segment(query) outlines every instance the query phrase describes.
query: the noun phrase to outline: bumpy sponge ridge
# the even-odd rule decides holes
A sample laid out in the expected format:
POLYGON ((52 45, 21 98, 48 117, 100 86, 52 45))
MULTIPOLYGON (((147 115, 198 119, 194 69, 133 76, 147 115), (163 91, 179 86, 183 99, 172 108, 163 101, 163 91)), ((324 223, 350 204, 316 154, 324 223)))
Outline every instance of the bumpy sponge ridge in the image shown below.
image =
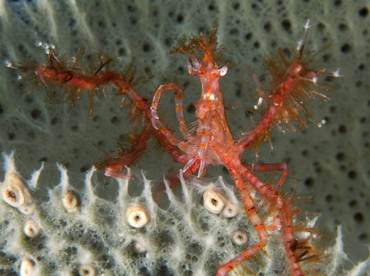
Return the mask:
MULTIPOLYGON (((29 180, 24 181, 17 171, 13 152, 9 155, 4 154, 5 180, 1 183, 2 199, 0 206, 0 225, 1 275, 44 275, 214 275, 218 266, 235 256, 258 240, 251 224, 244 224, 248 219, 244 210, 239 209, 240 205, 233 189, 220 177, 215 183, 204 183, 196 179, 188 180, 181 179, 181 187, 179 196, 169 189, 166 180, 166 200, 158 204, 153 199, 150 181, 142 174, 140 182, 126 179, 117 179, 117 197, 111 200, 103 199, 97 195, 96 188, 100 184, 94 169, 90 169, 84 177, 84 185, 78 189, 70 181, 66 169, 58 164, 59 175, 44 177, 46 172, 43 166, 31 174, 29 180), (238 210, 231 217, 228 212, 210 212, 206 207, 211 196, 238 210), (28 212, 23 212, 18 205, 11 204, 6 200, 10 198, 15 202, 24 200, 24 194, 28 195, 28 204, 34 204, 34 208, 28 212), (142 186, 141 193, 137 196, 130 195, 130 185, 142 186), (45 180, 54 182, 51 189, 46 188, 45 180)), ((260 254, 234 270, 230 275, 247 275, 257 273, 268 275, 285 275, 288 264, 282 260, 284 249, 280 239, 271 237, 265 254, 260 254)), ((343 264, 347 260, 341 240, 341 231, 339 227, 336 243, 325 251, 325 257, 315 270, 325 275, 365 275, 370 265, 370 259, 357 265, 351 271, 345 272, 343 264)), ((316 220, 307 220, 307 226, 313 226, 316 220)))

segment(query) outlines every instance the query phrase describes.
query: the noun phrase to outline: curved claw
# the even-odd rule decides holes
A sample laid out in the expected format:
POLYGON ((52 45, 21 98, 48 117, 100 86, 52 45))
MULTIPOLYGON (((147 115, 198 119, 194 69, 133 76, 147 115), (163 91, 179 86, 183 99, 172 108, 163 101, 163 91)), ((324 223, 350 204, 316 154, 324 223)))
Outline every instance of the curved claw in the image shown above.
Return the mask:
POLYGON ((205 160, 202 159, 200 162, 200 166, 199 167, 197 178, 200 178, 205 172, 204 168, 205 168, 206 163, 205 160))
POLYGON ((191 158, 185 165, 183 169, 183 173, 184 173, 194 164, 197 159, 193 158, 191 158))
POLYGON ((155 109, 152 105, 152 107, 150 107, 151 115, 152 118, 151 119, 152 126, 156 129, 158 129, 158 128, 155 123, 155 121, 159 119, 159 116, 157 115, 156 108, 155 109))
POLYGON ((205 170, 204 169, 206 164, 205 160, 200 159, 195 157, 193 157, 186 163, 183 169, 183 173, 185 173, 190 167, 194 165, 196 161, 200 160, 200 165, 198 171, 197 178, 200 178, 205 172, 205 170))

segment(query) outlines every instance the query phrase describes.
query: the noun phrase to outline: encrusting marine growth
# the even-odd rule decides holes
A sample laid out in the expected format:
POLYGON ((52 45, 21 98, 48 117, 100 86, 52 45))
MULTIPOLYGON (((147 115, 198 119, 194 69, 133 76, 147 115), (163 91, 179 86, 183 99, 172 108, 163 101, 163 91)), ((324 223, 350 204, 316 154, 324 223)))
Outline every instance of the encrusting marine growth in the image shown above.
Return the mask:
MULTIPOLYGON (((79 69, 79 61, 69 64, 59 59, 55 53, 53 47, 47 47, 48 61, 47 65, 13 67, 9 62, 9 67, 36 74, 38 81, 46 85, 60 86, 64 88, 64 95, 73 107, 84 91, 88 92, 90 105, 90 118, 93 111, 94 96, 100 88, 106 93, 105 87, 110 84, 118 88, 117 96, 128 97, 146 120, 141 133, 133 138, 130 150, 120 149, 120 155, 114 158, 107 154, 107 160, 95 166, 104 168, 106 176, 127 179, 133 178, 130 174, 122 174, 123 170, 137 159, 145 149, 148 138, 152 135, 172 157, 175 162, 182 164, 183 168, 182 172, 185 179, 189 179, 197 171, 197 178, 204 177, 208 165, 224 165, 229 172, 238 190, 249 220, 253 225, 258 237, 258 241, 238 256, 218 268, 216 276, 223 276, 242 265, 247 260, 264 250, 272 236, 280 235, 291 276, 316 275, 320 269, 318 264, 324 256, 311 240, 316 237, 315 229, 304 224, 295 214, 301 212, 292 205, 292 196, 287 196, 280 190, 288 177, 288 169, 286 163, 266 164, 242 164, 241 155, 248 149, 257 149, 260 144, 268 140, 273 127, 297 122, 302 128, 306 127, 305 119, 314 122, 307 109, 307 103, 317 97, 325 101, 329 99, 319 91, 330 91, 329 85, 323 81, 326 76, 337 77, 336 73, 326 74, 323 69, 311 68, 315 57, 305 51, 305 36, 309 26, 309 19, 305 27, 303 38, 299 41, 292 59, 279 50, 278 56, 267 60, 266 65, 271 75, 270 88, 265 91, 257 84, 259 100, 255 108, 259 108, 264 102, 267 106, 263 118, 254 129, 244 134, 237 142, 229 130, 224 111, 223 93, 220 88, 219 79, 228 73, 228 64, 223 63, 221 49, 217 44, 217 29, 213 30, 208 37, 202 34, 198 37, 192 37, 189 42, 185 39, 178 39, 179 45, 171 52, 184 53, 190 57, 187 66, 189 74, 199 77, 202 87, 201 99, 195 104, 197 129, 193 132, 188 130, 183 113, 183 100, 184 90, 178 83, 165 83, 156 90, 151 104, 139 94, 133 86, 133 74, 129 75, 109 70, 108 66, 112 60, 99 56, 99 66, 89 73, 79 69), (161 121, 158 112, 159 102, 163 92, 173 91, 175 95, 175 111, 183 138, 177 138, 161 121), (277 172, 282 172, 275 184, 262 180, 258 177, 258 172, 277 172)), ((240 210, 239 206, 216 189, 210 189, 203 194, 204 205, 209 211, 230 218, 236 216, 240 210)), ((32 201, 28 196, 28 192, 15 181, 5 180, 13 185, 2 189, 10 204, 23 212, 31 212, 32 201)), ((146 208, 140 204, 127 208, 126 217, 128 224, 134 228, 146 227, 152 220, 146 208)), ((79 208, 79 199, 73 191, 67 190, 63 198, 64 208, 69 212, 76 212, 79 208)), ((242 247, 249 239, 244 231, 235 231, 232 235, 232 241, 242 247)), ((176 174, 169 179, 169 189, 179 183, 182 175, 176 174)), ((145 251, 139 242, 137 251, 145 251)), ((7 179, 13 177, 8 172, 7 179)), ((323 121, 315 124, 321 126, 323 121)), ((41 42, 40 46, 48 45, 41 42)))

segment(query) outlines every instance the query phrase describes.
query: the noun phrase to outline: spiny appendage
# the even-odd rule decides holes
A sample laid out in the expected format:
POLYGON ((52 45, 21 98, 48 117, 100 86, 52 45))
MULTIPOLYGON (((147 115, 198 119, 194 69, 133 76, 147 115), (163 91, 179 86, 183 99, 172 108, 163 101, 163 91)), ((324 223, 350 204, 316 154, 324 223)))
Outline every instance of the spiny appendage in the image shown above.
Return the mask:
MULTIPOLYGON (((132 164, 146 149, 147 141, 152 133, 152 127, 148 124, 145 129, 140 134, 135 136, 131 134, 131 142, 130 140, 131 148, 127 149, 119 145, 119 152, 117 156, 113 157, 109 154, 107 152, 103 151, 107 158, 104 161, 93 164, 99 170, 104 168, 104 175, 108 177, 114 177, 126 179, 128 178, 132 178, 132 176, 126 175, 119 172, 123 170, 132 164)), ((97 145, 96 147, 100 149, 97 145)))
POLYGON ((321 263, 325 257, 324 252, 318 248, 317 241, 319 236, 316 229, 311 225, 317 218, 317 217, 310 221, 306 215, 302 215, 300 210, 296 208, 292 205, 293 198, 289 197, 283 201, 283 206, 281 214, 284 246, 287 253, 287 258, 290 265, 290 269, 293 276, 310 275, 323 275, 319 263, 321 263))
POLYGON ((273 126, 278 125, 282 123, 289 124, 293 121, 297 122, 302 129, 306 127, 306 119, 320 127, 325 123, 325 120, 315 121, 310 114, 308 107, 312 99, 319 98, 325 102, 330 99, 320 91, 327 92, 334 89, 324 79, 329 76, 334 77, 339 77, 339 69, 332 73, 327 74, 324 69, 313 69, 317 59, 316 57, 317 53, 307 53, 304 49, 304 41, 306 33, 309 26, 309 19, 305 26, 305 32, 303 38, 299 41, 295 51, 295 56, 290 60, 280 48, 277 56, 266 60, 266 66, 269 71, 271 76, 270 85, 270 89, 266 92, 257 85, 257 90, 259 95, 259 99, 255 109, 259 108, 265 101, 269 105, 263 118, 254 130, 245 134, 245 137, 240 140, 238 144, 240 151, 243 151, 251 145, 257 150, 259 144, 268 140, 270 132, 273 126))
MULTIPOLYGON (((43 47, 48 58, 46 65, 30 65, 12 66, 12 68, 20 70, 32 76, 38 81, 38 85, 43 84, 47 91, 52 89, 52 93, 47 93, 50 100, 55 100, 56 95, 55 91, 55 87, 60 87, 63 92, 57 93, 57 97, 69 102, 72 109, 86 90, 87 92, 90 106, 89 111, 89 117, 92 118, 94 99, 96 94, 101 88, 107 97, 106 86, 110 84, 114 84, 114 81, 118 80, 125 83, 127 89, 131 88, 134 83, 134 72, 130 66, 130 71, 123 73, 108 70, 112 63, 113 59, 106 56, 100 53, 95 53, 87 63, 88 49, 80 50, 77 56, 67 59, 63 57, 59 57, 55 52, 55 47, 50 47, 49 44, 39 42, 39 46, 43 47)), ((123 95, 125 91, 121 91, 123 95)))
POLYGON ((187 44, 186 38, 177 38, 179 46, 174 48, 170 53, 183 53, 187 54, 190 58, 190 62, 188 64, 188 70, 190 74, 195 75, 200 75, 210 73, 218 75, 223 76, 227 73, 227 64, 222 66, 221 65, 223 62, 223 57, 222 52, 223 46, 218 47, 217 38, 217 28, 213 28, 213 29, 207 39, 202 33, 199 37, 194 35, 187 44))
POLYGON ((218 275, 224 275, 231 270, 266 246, 267 240, 270 236, 269 232, 267 238, 265 235, 266 231, 280 231, 283 242, 290 271, 293 276, 303 276, 308 270, 312 271, 318 267, 317 262, 320 261, 321 255, 311 241, 316 238, 315 229, 310 227, 307 220, 303 220, 306 216, 297 216, 301 211, 295 208, 292 204, 292 197, 286 198, 281 194, 280 190, 288 175, 288 170, 285 163, 253 165, 244 166, 239 161, 226 158, 222 159, 229 170, 241 195, 249 217, 253 216, 253 223, 260 238, 260 241, 237 257, 221 267, 218 275), (255 175, 255 172, 273 172, 280 171, 282 172, 278 178, 275 185, 263 181, 255 175), (267 213, 273 218, 273 225, 266 225, 260 220, 261 223, 257 223, 261 213, 267 213), (256 190, 263 199, 257 206, 255 202, 259 199, 253 198, 252 204, 248 200, 256 190), (257 211, 256 207, 263 208, 257 211))
MULTIPOLYGON (((124 73, 113 71, 109 71, 112 59, 108 58, 101 54, 97 54, 86 63, 87 49, 81 51, 77 56, 67 60, 58 57, 55 53, 55 47, 50 47, 44 43, 40 42, 40 46, 44 48, 49 60, 46 65, 34 65, 13 67, 11 63, 5 63, 9 67, 23 71, 27 73, 34 73, 39 83, 44 85, 46 89, 57 86, 62 88, 63 92, 60 93, 60 97, 71 103, 71 108, 75 106, 77 102, 83 93, 87 91, 90 106, 89 117, 92 118, 94 99, 96 94, 101 88, 107 97, 106 86, 110 84, 116 86, 119 90, 116 95, 122 96, 122 106, 126 96, 133 102, 134 110, 140 110, 140 117, 144 116, 149 122, 151 119, 150 111, 146 99, 141 97, 132 86, 147 82, 151 77, 143 78, 144 77, 135 78, 135 71, 132 62, 128 65, 124 73)), ((148 126, 139 137, 132 141, 132 146, 130 150, 124 150, 120 147, 120 154, 116 157, 112 157, 106 153, 107 160, 96 164, 97 168, 104 169, 107 176, 111 176, 123 178, 128 176, 118 173, 139 157, 144 150, 149 134, 153 134, 163 146, 175 159, 180 155, 159 132, 153 131, 152 127, 148 126)), ((138 117, 130 116, 134 120, 139 121, 138 117)), ((54 88, 51 94, 55 95, 54 88)))
POLYGON ((179 46, 172 49, 171 53, 184 53, 188 55, 191 59, 200 61, 212 63, 216 63, 223 62, 223 56, 222 52, 223 46, 218 47, 217 38, 217 28, 213 28, 212 32, 209 34, 208 38, 204 36, 206 35, 200 34, 200 36, 193 36, 189 41, 185 38, 177 38, 179 46))

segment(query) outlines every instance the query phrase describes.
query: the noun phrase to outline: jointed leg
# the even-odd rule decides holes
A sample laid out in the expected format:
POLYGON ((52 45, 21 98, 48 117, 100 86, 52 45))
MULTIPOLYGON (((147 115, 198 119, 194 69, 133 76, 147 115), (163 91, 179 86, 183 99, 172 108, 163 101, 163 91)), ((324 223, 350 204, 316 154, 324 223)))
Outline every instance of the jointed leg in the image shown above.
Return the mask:
POLYGON ((276 191, 277 190, 280 190, 283 184, 284 184, 289 173, 288 172, 288 168, 286 163, 284 162, 280 163, 262 164, 258 164, 248 165, 250 164, 244 165, 251 171, 265 172, 268 171, 282 171, 282 175, 279 178, 275 186, 276 191))
POLYGON ((162 85, 157 89, 153 98, 151 108, 150 107, 152 118, 152 124, 154 128, 159 129, 160 127, 161 126, 157 124, 158 119, 159 121, 159 117, 157 114, 157 110, 160 98, 161 98, 162 92, 171 91, 175 91, 176 116, 180 125, 180 130, 184 137, 185 138, 189 138, 190 134, 186 126, 186 125, 183 112, 183 88, 179 85, 176 83, 168 83, 162 85))
POLYGON ((125 167, 130 165, 145 151, 146 147, 147 141, 152 133, 153 129, 151 125, 147 124, 145 128, 132 142, 131 149, 127 150, 120 148, 120 153, 117 157, 112 157, 107 153, 105 152, 107 159, 102 162, 94 164, 98 169, 105 168, 105 176, 111 177, 126 178, 132 178, 131 176, 125 175, 119 172, 123 170, 125 167))
MULTIPOLYGON (((118 77, 111 81, 121 90, 121 93, 127 95, 128 97, 133 103, 136 107, 142 111, 145 118, 151 123, 152 118, 150 109, 147 104, 147 100, 141 97, 137 92, 137 91, 132 88, 129 82, 127 82, 124 78, 120 78, 118 77)), ((164 133, 161 131, 153 128, 153 134, 160 143, 164 149, 168 151, 172 156, 175 162, 180 162, 181 153, 177 147, 176 147, 171 139, 173 137, 178 140, 177 138, 173 136, 171 132, 168 130, 164 133)), ((160 125, 164 128, 162 124, 160 125)))
POLYGON ((268 184, 264 183, 260 180, 251 172, 246 168, 242 166, 239 166, 238 170, 249 183, 277 209, 280 213, 280 219, 282 224, 283 234, 283 240, 292 273, 293 276, 303 276, 301 268, 297 260, 300 258, 295 253, 294 243, 297 239, 295 237, 294 233, 295 233, 293 221, 293 211, 290 203, 290 199, 284 199, 278 192, 275 188, 268 184))
MULTIPOLYGON (((301 269, 299 262, 301 257, 296 254, 297 249, 297 245, 299 242, 298 238, 296 238, 294 234, 293 213, 292 207, 290 203, 290 198, 283 201, 283 207, 281 211, 281 217, 283 228, 283 238, 285 250, 287 254, 287 259, 289 260, 292 276, 302 276, 304 275, 301 269)), ((302 257, 310 251, 306 250, 303 253, 302 257)))
MULTIPOLYGON (((285 182, 288 175, 288 168, 285 162, 280 163, 262 164, 245 165, 249 170, 254 171, 262 172, 277 171, 282 171, 282 173, 277 182, 275 186, 276 191, 280 191, 280 190, 282 186, 285 182)), ((280 230, 282 225, 281 220, 278 213, 274 213, 276 214, 273 217, 273 221, 274 221, 273 225, 266 227, 270 230, 280 230)))
POLYGON ((239 190, 250 221, 252 222, 258 235, 260 239, 258 243, 253 246, 249 248, 237 257, 220 267, 217 272, 216 276, 223 276, 247 259, 255 254, 259 251, 266 246, 268 239, 269 235, 260 217, 257 212, 256 208, 251 197, 250 198, 251 189, 242 179, 239 175, 234 173, 233 176, 236 186, 239 190))
POLYGON ((165 135, 168 140, 172 145, 176 146, 181 150, 188 154, 182 158, 181 163, 185 164, 183 171, 186 172, 193 166, 199 167, 197 178, 201 177, 205 171, 207 150, 211 135, 212 113, 208 113, 205 119, 199 122, 199 128, 196 136, 191 136, 186 126, 183 113, 183 105, 182 101, 183 95, 183 90, 177 83, 167 83, 159 87, 155 93, 150 110, 152 119, 151 119, 153 127, 165 135), (185 138, 189 141, 186 142, 182 141, 175 137, 161 122, 157 113, 157 109, 162 92, 170 91, 175 90, 176 115, 180 125, 180 130, 185 138), (189 151, 189 142, 192 147, 197 147, 195 152, 189 151))
POLYGON ((193 153, 189 153, 189 155, 194 154, 186 164, 183 170, 184 172, 188 171, 189 168, 195 164, 197 160, 200 160, 199 168, 197 177, 199 178, 203 175, 205 171, 207 150, 210 141, 211 135, 211 123, 212 117, 211 113, 208 113, 204 121, 200 121, 199 124, 199 129, 197 133, 197 136, 193 138, 195 139, 199 139, 199 145, 195 144, 195 146, 197 146, 195 154, 193 153))

